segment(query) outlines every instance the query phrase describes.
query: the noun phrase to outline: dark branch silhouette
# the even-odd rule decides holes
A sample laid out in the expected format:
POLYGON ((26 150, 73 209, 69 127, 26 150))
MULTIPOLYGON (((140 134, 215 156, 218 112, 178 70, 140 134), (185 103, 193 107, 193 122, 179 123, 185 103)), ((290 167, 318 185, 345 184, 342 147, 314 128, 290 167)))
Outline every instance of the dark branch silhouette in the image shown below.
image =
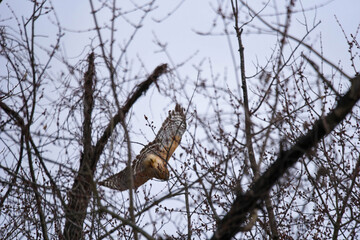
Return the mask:
POLYGON ((80 166, 72 188, 69 194, 69 203, 65 210, 66 220, 64 230, 64 235, 65 239, 82 239, 83 223, 87 213, 86 210, 90 200, 93 185, 93 175, 96 169, 96 166, 106 144, 114 129, 126 115, 135 102, 148 90, 151 84, 156 82, 160 76, 167 71, 167 65, 163 64, 157 67, 154 71, 145 81, 138 85, 136 89, 127 100, 124 105, 110 121, 104 132, 94 148, 91 145, 91 113, 93 105, 93 93, 92 82, 95 77, 94 55, 91 53, 88 58, 88 69, 84 77, 84 111, 83 136, 84 150, 80 160, 80 166))
POLYGON ((317 143, 334 129, 352 110, 352 109, 360 97, 360 75, 351 80, 352 84, 351 87, 345 95, 339 99, 336 107, 325 117, 317 120, 310 131, 306 135, 299 137, 295 144, 288 150, 280 153, 280 155, 276 161, 269 167, 244 195, 240 194, 237 196, 230 210, 220 222, 212 238, 213 240, 218 239, 231 239, 235 234, 241 230, 242 225, 246 222, 248 214, 254 209, 258 207, 262 200, 278 180, 283 176, 285 172, 299 160, 304 154, 317 145, 317 143))

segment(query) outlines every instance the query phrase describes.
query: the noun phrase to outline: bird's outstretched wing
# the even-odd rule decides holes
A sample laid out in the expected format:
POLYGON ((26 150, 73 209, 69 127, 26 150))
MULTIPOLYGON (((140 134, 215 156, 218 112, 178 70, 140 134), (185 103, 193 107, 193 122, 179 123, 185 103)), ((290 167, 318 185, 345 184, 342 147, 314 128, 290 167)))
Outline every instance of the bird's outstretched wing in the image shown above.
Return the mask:
POLYGON ((164 180, 168 180, 169 176, 169 172, 167 168, 167 163, 173 153, 179 144, 186 129, 186 117, 183 108, 178 104, 176 104, 175 109, 169 112, 168 116, 163 123, 154 140, 144 147, 136 157, 132 164, 132 173, 127 166, 125 169, 101 182, 99 184, 110 188, 122 191, 126 190, 130 188, 130 180, 132 176, 134 188, 137 188, 149 180, 153 178, 164 180))

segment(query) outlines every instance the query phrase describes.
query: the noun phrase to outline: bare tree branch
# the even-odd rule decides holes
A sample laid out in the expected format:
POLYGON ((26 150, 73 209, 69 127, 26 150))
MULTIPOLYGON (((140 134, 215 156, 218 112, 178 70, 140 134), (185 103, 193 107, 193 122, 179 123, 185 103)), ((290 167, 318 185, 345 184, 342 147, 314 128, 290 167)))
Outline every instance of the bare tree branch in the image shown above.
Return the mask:
POLYGON ((161 75, 167 72, 167 64, 162 64, 157 67, 149 77, 145 81, 138 85, 132 94, 127 100, 121 109, 110 121, 107 127, 101 137, 98 141, 95 147, 94 152, 94 159, 93 166, 96 164, 108 140, 111 135, 114 128, 120 121, 123 114, 124 118, 128 112, 135 102, 139 99, 141 95, 147 91, 151 84, 156 82, 161 75), (122 113, 119 112, 122 111, 122 113))
MULTIPOLYGON (((91 147, 91 137, 90 133, 84 133, 84 142, 87 146, 84 145, 84 152, 80 161, 80 166, 72 188, 69 195, 69 203, 66 209, 66 220, 64 230, 64 237, 67 239, 81 239, 82 235, 83 223, 86 216, 86 209, 89 203, 91 195, 91 182, 93 182, 93 173, 95 172, 97 163, 109 138, 117 124, 119 124, 139 97, 148 90, 151 84, 156 82, 159 77, 167 71, 167 64, 162 64, 156 68, 152 74, 145 81, 138 85, 136 89, 127 100, 124 105, 114 117, 110 121, 106 129, 94 148, 91 147)), ((91 131, 90 122, 92 104, 92 96, 93 92, 91 83, 89 83, 94 77, 95 72, 94 67, 94 58, 92 53, 88 59, 89 63, 88 70, 84 77, 85 81, 84 86, 85 90, 84 99, 84 131, 91 131)))
POLYGON ((317 120, 310 131, 306 135, 299 137, 295 144, 288 150, 281 153, 277 160, 269 167, 244 195, 238 195, 235 200, 230 210, 221 221, 217 228, 217 229, 212 238, 213 240, 218 239, 230 239, 239 231, 241 226, 247 219, 247 214, 259 205, 264 197, 279 179, 283 176, 285 172, 299 160, 307 151, 316 146, 319 141, 333 130, 352 110, 352 109, 360 97, 360 75, 351 80, 352 84, 349 90, 338 102, 336 107, 325 117, 317 120))
POLYGON ((67 239, 81 239, 82 237, 83 223, 86 216, 86 210, 91 196, 90 185, 92 181, 93 172, 91 167, 91 163, 93 156, 91 141, 91 115, 93 108, 93 83, 95 76, 94 52, 88 55, 88 69, 84 77, 84 108, 83 113, 84 117, 83 126, 83 152, 81 156, 79 169, 73 185, 69 195, 69 202, 65 210, 66 219, 63 236, 67 239))

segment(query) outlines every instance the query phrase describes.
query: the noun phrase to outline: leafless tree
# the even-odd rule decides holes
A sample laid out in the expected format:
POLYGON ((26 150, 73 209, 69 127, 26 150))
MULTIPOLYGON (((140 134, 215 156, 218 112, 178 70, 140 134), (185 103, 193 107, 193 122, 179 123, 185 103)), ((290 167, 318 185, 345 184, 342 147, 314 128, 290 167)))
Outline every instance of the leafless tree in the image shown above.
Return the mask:
POLYGON ((93 21, 89 28, 74 33, 87 36, 82 54, 74 61, 65 54, 65 35, 74 31, 63 27, 52 1, 34 1, 25 3, 32 6, 32 11, 22 16, 8 3, 0 3, 12 16, 1 20, 0 33, 1 78, 0 113, 1 159, 0 238, 53 239, 249 239, 357 239, 360 235, 360 201, 359 104, 360 92, 358 27, 355 32, 347 33, 338 20, 339 36, 344 35, 344 41, 348 46, 349 60, 344 64, 354 71, 348 74, 336 59, 330 60, 322 50, 322 39, 314 43, 309 40, 319 26, 317 18, 312 23, 306 15, 315 8, 305 8, 300 1, 291 0, 282 6, 270 1, 261 5, 250 5, 243 0, 211 1, 213 21, 209 31, 195 30, 206 41, 214 36, 226 39, 230 53, 233 73, 219 74, 211 60, 197 60, 192 56, 182 62, 174 61, 166 43, 155 34, 153 42, 167 58, 168 64, 156 63, 151 71, 141 56, 133 56, 132 45, 145 43, 136 41, 144 26, 153 22, 163 25, 182 8, 187 8, 186 1, 180 1, 167 11, 166 17, 158 17, 156 10, 163 3, 152 0, 143 3, 89 0, 90 15, 93 21), (153 96, 169 103, 166 109, 151 108, 151 114, 164 116, 173 103, 180 102, 186 110, 188 127, 180 147, 169 162, 171 176, 168 182, 150 181, 138 189, 120 192, 99 187, 97 182, 131 164, 139 149, 150 140, 161 123, 147 115, 139 127, 135 119, 143 115, 139 106, 153 96), (251 65, 247 42, 253 35, 273 43, 269 56, 251 65), (303 34, 293 35, 294 20, 301 22, 303 34), (183 66, 193 66, 196 76, 185 77, 183 66), (120 42, 117 38, 120 25, 127 28, 126 35, 120 42), (51 22, 53 34, 39 27, 46 20, 51 22))

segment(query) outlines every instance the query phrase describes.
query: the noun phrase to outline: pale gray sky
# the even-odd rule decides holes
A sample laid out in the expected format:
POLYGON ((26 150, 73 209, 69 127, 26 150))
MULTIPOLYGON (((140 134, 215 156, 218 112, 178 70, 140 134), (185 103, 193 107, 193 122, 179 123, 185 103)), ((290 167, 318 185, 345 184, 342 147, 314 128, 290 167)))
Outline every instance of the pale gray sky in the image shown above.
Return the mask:
MULTIPOLYGON (((210 62, 214 74, 221 74, 220 79, 223 79, 223 73, 228 73, 224 86, 235 88, 235 76, 231 55, 231 51, 237 56, 237 41, 235 36, 230 37, 233 49, 229 48, 227 38, 222 35, 224 27, 221 19, 217 19, 217 26, 213 29, 214 36, 202 36, 195 32, 207 32, 211 27, 216 16, 214 10, 220 1, 211 0, 184 1, 174 13, 163 21, 156 21, 167 16, 181 1, 158 0, 154 3, 155 10, 146 18, 130 46, 126 58, 132 63, 133 71, 138 72, 143 63, 147 72, 151 72, 155 67, 162 63, 171 63, 168 57, 154 42, 156 36, 163 44, 167 44, 168 53, 174 63, 178 64, 195 55, 171 77, 196 80, 198 72, 195 67, 204 59, 202 76, 206 77, 210 76, 210 62)), ((323 52, 324 56, 336 64, 340 63, 344 70, 352 76, 353 72, 349 63, 348 45, 343 35, 342 30, 336 20, 335 15, 348 36, 357 32, 360 22, 359 12, 360 6, 360 0, 324 0, 318 1, 310 0, 296 1, 296 10, 301 9, 301 3, 304 9, 313 8, 305 13, 299 12, 293 16, 290 34, 302 39, 306 31, 304 24, 306 18, 309 27, 320 21, 321 22, 305 41, 313 45, 316 50, 323 52), (320 35, 322 40, 320 46, 320 35)), ((96 32, 90 29, 94 29, 94 23, 90 8, 89 1, 59 0, 51 0, 61 25, 65 30, 61 45, 61 53, 73 64, 85 59, 90 50, 91 41, 96 36, 96 32)), ((152 134, 145 125, 144 114, 151 118, 159 130, 161 122, 165 119, 168 109, 174 106, 169 104, 171 100, 158 95, 154 87, 134 106, 132 123, 142 126, 141 130, 150 139, 152 134)), ((243 36, 248 76, 255 73, 254 65, 257 61, 264 64, 270 56, 277 43, 277 36, 271 35, 246 34, 243 36)), ((8 5, 22 22, 22 16, 29 17, 32 11, 32 3, 22 0, 3 0, 0 6, 0 19, 6 19, 12 15, 8 5)), ((49 47, 53 42, 57 33, 52 14, 39 20, 36 32, 39 36, 39 43, 44 47, 49 47)), ((134 30, 128 26, 127 20, 138 22, 139 13, 126 15, 127 19, 117 22, 115 39, 119 45, 123 45, 134 30)), ((278 20, 274 16, 274 7, 278 8, 280 13, 285 13, 282 7, 283 1, 278 0, 275 7, 272 0, 261 14, 265 16, 273 24, 278 20)), ((99 26, 110 25, 111 13, 100 12, 98 16, 99 26)), ((52 74, 57 74, 64 66, 59 62, 53 61, 51 70, 52 74)), ((257 12, 263 8, 265 1, 249 1, 257 12)), ((131 1, 117 1, 118 6, 125 9, 132 9, 131 1)), ((10 26, 16 29, 16 23, 13 19, 0 22, 0 26, 10 26)), ((146 143, 143 137, 132 136, 131 140, 146 143)), ((103 31, 103 40, 107 42, 110 37, 110 32, 103 31)), ((0 57, 0 72, 4 72, 5 61, 0 57)), ((177 100, 186 105, 188 100, 183 96, 179 96, 177 100)), ((134 144, 133 149, 136 154, 142 147, 134 144)), ((255 33, 254 29, 246 26, 244 31, 251 31, 255 33)), ((244 11, 240 17, 243 21, 247 17, 244 11)), ((256 20, 253 24, 265 28, 256 20)), ((188 94, 192 94, 192 89, 184 89, 188 94)), ((195 103, 198 108, 203 107, 199 101, 195 103)), ((115 58, 119 56, 119 51, 115 51, 115 58)), ((284 14, 278 18, 283 22, 284 14)), ((297 46, 292 41, 291 46, 297 46)), ((227 29, 232 30, 231 24, 227 29)), ((38 56, 45 57, 45 53, 38 56)), ((140 3, 145 1, 134 1, 140 3)), ((145 73, 143 69, 139 72, 145 73)))

